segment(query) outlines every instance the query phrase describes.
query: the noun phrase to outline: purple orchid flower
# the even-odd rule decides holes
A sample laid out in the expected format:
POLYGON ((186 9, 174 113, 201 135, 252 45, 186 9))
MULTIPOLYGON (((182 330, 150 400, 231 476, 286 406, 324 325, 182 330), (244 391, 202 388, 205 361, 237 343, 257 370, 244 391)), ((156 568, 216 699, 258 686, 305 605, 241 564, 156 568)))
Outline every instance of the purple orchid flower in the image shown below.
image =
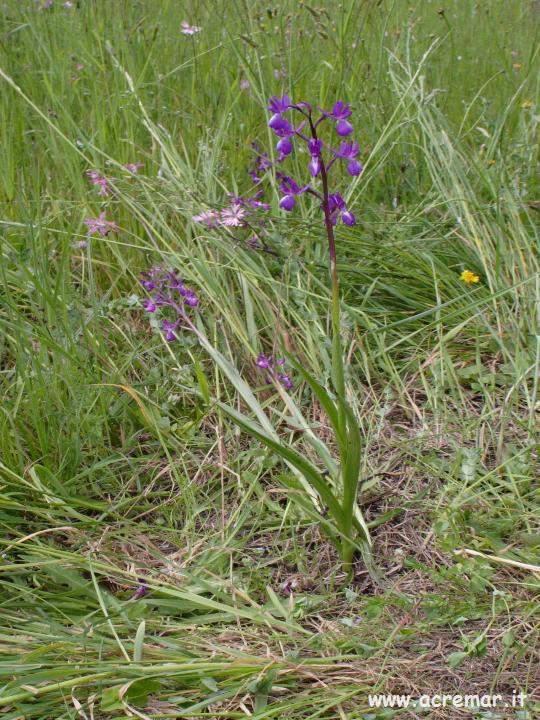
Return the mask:
POLYGON ((353 213, 349 211, 343 198, 338 192, 334 194, 330 194, 328 200, 328 209, 330 214, 330 218, 333 225, 337 223, 338 218, 341 217, 342 221, 347 225, 352 226, 356 224, 356 219, 353 213))
POLYGON ((332 150, 336 158, 340 158, 349 161, 347 165, 347 172, 352 176, 359 176, 363 170, 362 164, 356 160, 359 152, 358 144, 352 141, 343 141, 340 146, 339 150, 332 150))
POLYGON ((277 96, 273 96, 269 99, 269 103, 268 108, 273 114, 279 115, 291 108, 292 102, 288 95, 284 95, 281 97, 277 96))
POLYGON ((308 142, 308 148, 311 158, 308 168, 311 176, 314 177, 318 176, 321 170, 322 163, 321 158, 323 144, 322 140, 318 139, 310 139, 308 142))
POLYGON ((255 362, 256 366, 269 372, 265 379, 266 384, 272 384, 277 381, 286 389, 288 390, 292 389, 293 385, 292 381, 288 375, 284 372, 277 372, 274 368, 277 366, 282 367, 285 363, 285 359, 280 359, 274 360, 274 358, 263 353, 260 353, 255 362))
POLYGON ((141 583, 136 589, 134 593, 131 598, 131 600, 137 600, 141 598, 148 593, 149 589, 149 588, 145 583, 141 583))
POLYGON ((260 368, 265 369, 270 369, 272 365, 272 361, 269 357, 262 353, 260 353, 256 361, 256 365, 260 368))
POLYGON ((296 203, 296 196, 297 196, 303 193, 309 188, 309 184, 301 188, 291 177, 280 174, 280 180, 281 180, 279 189, 284 195, 281 199, 279 205, 281 208, 287 211, 291 211, 296 203))
POLYGON ((342 120, 346 119, 351 116, 352 112, 350 108, 349 104, 345 103, 342 101, 337 101, 330 112, 325 111, 319 108, 321 112, 324 116, 329 117, 335 120, 342 120))
POLYGON ((176 340, 178 327, 189 324, 185 306, 193 308, 199 306, 199 300, 197 296, 191 289, 187 288, 178 275, 176 271, 165 270, 158 266, 141 273, 141 283, 151 296, 141 301, 146 312, 153 313, 159 308, 169 308, 169 314, 172 310, 173 319, 163 318, 161 327, 164 333, 164 337, 167 342, 172 342, 176 340))
POLYGON ((177 340, 177 335, 174 333, 178 326, 178 322, 173 322, 165 320, 162 323, 162 328, 164 332, 164 337, 167 342, 172 342, 177 340))
POLYGON ((323 116, 331 118, 337 121, 336 128, 338 135, 343 136, 347 136, 353 132, 353 126, 346 120, 352 113, 349 105, 341 101, 337 101, 334 105, 331 112, 327 112, 321 109, 323 116))

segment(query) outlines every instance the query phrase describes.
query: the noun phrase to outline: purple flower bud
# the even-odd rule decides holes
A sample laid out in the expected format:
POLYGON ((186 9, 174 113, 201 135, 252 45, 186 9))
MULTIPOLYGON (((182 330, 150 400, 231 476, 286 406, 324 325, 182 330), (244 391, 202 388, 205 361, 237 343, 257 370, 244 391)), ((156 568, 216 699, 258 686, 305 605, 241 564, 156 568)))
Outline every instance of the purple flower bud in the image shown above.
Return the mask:
POLYGON ((156 304, 150 299, 145 299, 142 304, 144 308, 147 312, 152 313, 156 311, 156 304))
POLYGON ((277 144, 277 149, 282 156, 285 157, 289 155, 293 150, 293 144, 289 137, 283 137, 277 144))
POLYGON ((283 373, 284 374, 280 374, 279 378, 283 386, 287 389, 291 389, 293 386, 293 384, 291 380, 287 375, 283 373))
POLYGON ((174 331, 176 328, 176 323, 164 320, 162 324, 162 328, 165 334, 165 338, 167 342, 171 342, 176 341, 177 337, 174 331))
POLYGON ((336 127, 337 134, 343 137, 347 136, 353 132, 353 127, 346 119, 342 119, 337 122, 336 127))
POLYGON ((343 212, 341 216, 344 223, 349 226, 353 226, 356 224, 356 220, 355 215, 351 212, 347 210, 343 212))
POLYGON ((262 353, 260 353, 256 361, 256 365, 261 368, 264 369, 270 369, 272 364, 272 360, 262 353))
POLYGON ((357 160, 353 159, 348 163, 347 168, 348 173, 352 176, 357 176, 361 174, 363 170, 363 166, 357 160))
POLYGON ((184 303, 188 304, 189 306, 194 307, 198 306, 199 302, 199 301, 195 293, 191 291, 188 290, 184 293, 182 293, 184 297, 184 303))
POLYGON ((311 177, 315 177, 320 173, 321 169, 321 162, 320 158, 315 156, 311 160, 309 164, 309 170, 311 177))
POLYGON ((131 600, 136 600, 141 598, 145 595, 146 595, 149 590, 148 586, 144 583, 139 585, 135 591, 135 592, 131 598, 131 600))
POLYGON ((286 195, 280 200, 279 204, 280 208, 281 208, 287 211, 291 211, 294 207, 296 203, 295 197, 292 195, 286 195))

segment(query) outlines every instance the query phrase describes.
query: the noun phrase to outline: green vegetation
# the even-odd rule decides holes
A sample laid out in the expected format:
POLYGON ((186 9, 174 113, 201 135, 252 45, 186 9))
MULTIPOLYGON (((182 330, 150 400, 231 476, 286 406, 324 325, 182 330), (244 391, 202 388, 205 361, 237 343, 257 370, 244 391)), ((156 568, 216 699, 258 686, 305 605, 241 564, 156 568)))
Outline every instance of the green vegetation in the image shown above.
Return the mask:
MULTIPOLYGON (((4 0, 0 21, 0 557, 0 707, 2 720, 228 718, 379 720, 392 717, 464 717, 453 709, 417 712, 368 708, 368 693, 528 693, 528 706, 507 717, 532 720, 538 711, 540 548, 538 426, 540 363, 540 282, 538 245, 539 3, 532 0, 347 0, 342 3, 139 0, 80 0, 42 10, 32 1, 4 0), (326 237, 316 204, 299 201, 292 216, 280 212, 269 174, 267 196, 273 204, 268 248, 262 250, 191 221, 194 214, 227 204, 227 192, 247 193, 253 140, 273 148, 265 111, 268 96, 284 92, 328 107, 338 98, 351 102, 364 170, 346 196, 359 224, 337 229, 347 399, 364 435, 358 504, 373 541, 371 568, 358 556, 351 580, 307 502, 300 506, 290 470, 270 449, 240 430, 220 408, 226 405, 252 416, 228 374, 188 332, 169 345, 147 321, 138 273, 157 263, 176 268, 198 295, 207 338, 251 389, 281 439, 322 470, 314 442, 339 455, 319 399, 295 368, 290 406, 253 364, 259 352, 288 352, 325 387, 331 390, 330 291, 326 237), (84 221, 104 211, 120 231, 88 237, 84 221), (84 173, 94 168, 111 179, 112 195, 102 198, 84 173), (180 33, 183 19, 202 28, 192 37, 180 33), (133 161, 145 163, 136 176, 122 168, 133 161), (469 285, 459 277, 467 269, 480 280, 469 285)), ((304 156, 292 156, 287 168, 303 167, 304 156)), ((484 709, 470 716, 493 719, 484 709)))

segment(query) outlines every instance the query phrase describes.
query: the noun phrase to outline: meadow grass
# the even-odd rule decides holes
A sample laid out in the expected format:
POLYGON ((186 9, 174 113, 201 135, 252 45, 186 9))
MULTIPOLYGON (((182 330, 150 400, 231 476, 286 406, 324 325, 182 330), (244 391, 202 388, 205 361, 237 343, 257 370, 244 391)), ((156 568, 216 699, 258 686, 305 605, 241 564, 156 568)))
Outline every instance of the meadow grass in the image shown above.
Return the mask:
MULTIPOLYGON (((79 0, 72 8, 6 0, 0 20, 1 143, 0 166, 0 543, 0 707, 5 720, 93 718, 385 718, 413 713, 368 708, 367 692, 527 692, 530 702, 519 718, 533 718, 539 706, 538 384, 540 375, 538 215, 540 196, 538 177, 538 3, 464 0, 306 3, 79 0), (285 466, 228 420, 215 402, 239 407, 234 385, 189 335, 170 346, 148 325, 138 273, 159 263, 178 268, 200 297, 207 337, 248 382, 280 435, 316 462, 307 433, 333 450, 323 410, 297 376, 292 396, 308 429, 260 379, 253 362, 259 352, 290 351, 326 386, 332 372, 326 243, 318 209, 306 201, 284 218, 270 176, 271 230, 267 251, 253 249, 222 232, 206 231, 190 219, 202 209, 227 205, 227 192, 248 192, 252 141, 272 149, 265 108, 268 96, 283 92, 327 107, 340 97, 352 104, 365 170, 347 192, 359 225, 337 232, 348 396, 362 429, 364 449, 359 502, 374 540, 373 555, 381 582, 358 560, 354 579, 346 581, 335 553, 312 516, 290 501, 285 466), (121 227, 117 233, 87 238, 84 220, 103 211, 121 227), (93 168, 114 179, 112 196, 101 199, 84 174, 93 168), (182 19, 203 28, 192 38, 179 33, 182 19), (459 277, 465 268, 479 275, 480 283, 467 285, 459 277), (145 163, 138 176, 124 172, 127 162, 145 163)), ((439 710, 428 717, 454 718, 453 710, 439 710)), ((299 176, 303 156, 288 161, 299 176)))

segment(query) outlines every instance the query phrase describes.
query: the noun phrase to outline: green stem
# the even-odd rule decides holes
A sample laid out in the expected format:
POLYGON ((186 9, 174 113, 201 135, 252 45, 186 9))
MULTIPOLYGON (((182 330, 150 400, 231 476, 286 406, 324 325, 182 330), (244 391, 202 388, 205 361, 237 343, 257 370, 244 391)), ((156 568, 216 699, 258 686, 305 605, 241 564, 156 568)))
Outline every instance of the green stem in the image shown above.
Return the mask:
MULTIPOLYGON (((344 437, 349 435, 346 405, 345 379, 343 349, 341 338, 341 315, 340 292, 334 229, 330 209, 327 167, 321 157, 321 174, 323 201, 322 205, 328 242, 330 265, 331 295, 332 351, 332 380, 338 400, 338 417, 340 433, 344 437)), ((340 465, 343 486, 342 507, 340 530, 342 534, 341 547, 341 554, 343 567, 349 578, 352 574, 354 550, 354 546, 351 541, 353 534, 353 512, 356 499, 356 481, 351 495, 350 479, 344 477, 344 466, 347 458, 342 455, 340 465)), ((308 114, 312 137, 316 140, 317 136, 316 128, 308 114)), ((345 453, 353 451, 348 447, 345 453)))

